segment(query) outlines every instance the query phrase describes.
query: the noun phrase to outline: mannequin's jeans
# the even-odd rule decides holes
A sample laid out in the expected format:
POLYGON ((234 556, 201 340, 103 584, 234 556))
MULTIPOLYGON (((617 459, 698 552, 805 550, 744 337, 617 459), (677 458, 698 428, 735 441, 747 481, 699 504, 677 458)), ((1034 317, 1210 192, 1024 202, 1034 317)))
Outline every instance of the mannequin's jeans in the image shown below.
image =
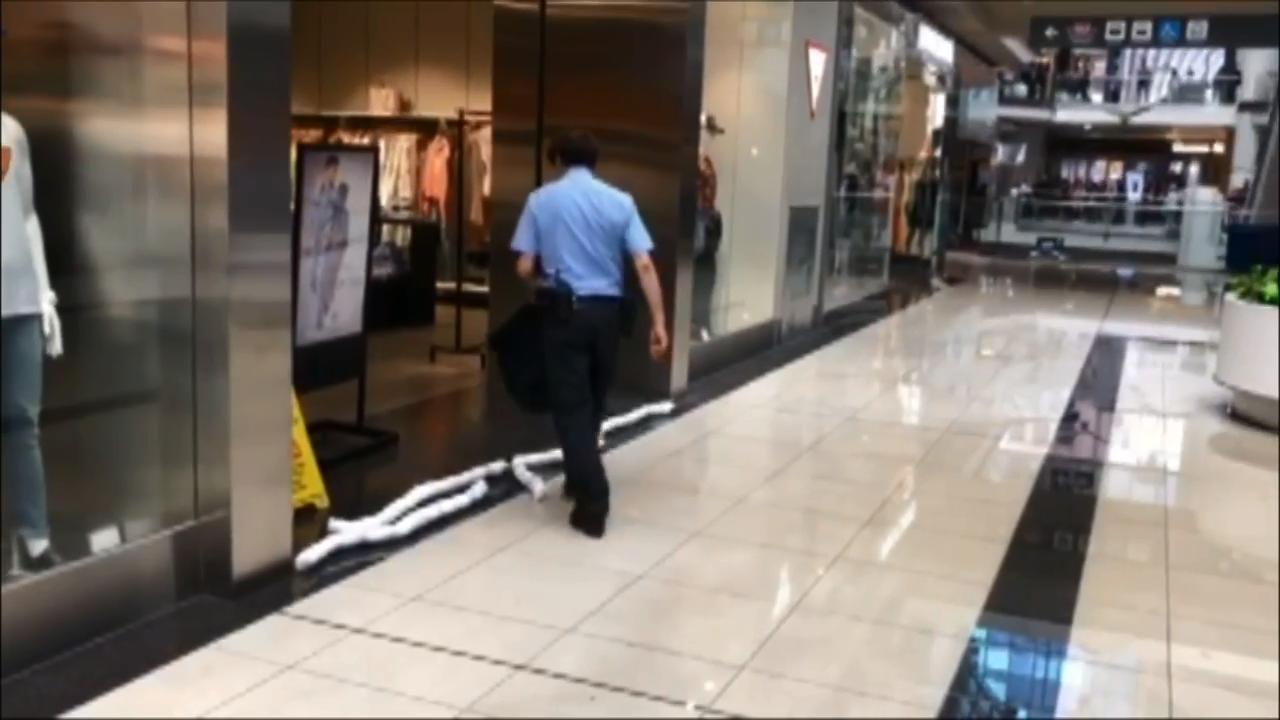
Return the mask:
POLYGON ((38 421, 40 411, 43 379, 43 334, 40 315, 22 315, 3 318, 0 351, 0 418, 2 422, 2 469, 8 505, 5 510, 16 532, 28 541, 45 539, 49 537, 43 463, 41 454, 38 421))

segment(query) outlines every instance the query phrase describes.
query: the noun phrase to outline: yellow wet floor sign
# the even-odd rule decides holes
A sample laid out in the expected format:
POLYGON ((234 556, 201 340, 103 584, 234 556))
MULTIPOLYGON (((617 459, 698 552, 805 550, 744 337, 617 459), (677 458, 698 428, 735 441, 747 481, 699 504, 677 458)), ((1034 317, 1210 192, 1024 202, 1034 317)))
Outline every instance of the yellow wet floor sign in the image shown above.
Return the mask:
POLYGON ((329 501, 296 394, 292 394, 292 469, 293 507, 298 508, 310 505, 320 509, 328 509, 329 501))

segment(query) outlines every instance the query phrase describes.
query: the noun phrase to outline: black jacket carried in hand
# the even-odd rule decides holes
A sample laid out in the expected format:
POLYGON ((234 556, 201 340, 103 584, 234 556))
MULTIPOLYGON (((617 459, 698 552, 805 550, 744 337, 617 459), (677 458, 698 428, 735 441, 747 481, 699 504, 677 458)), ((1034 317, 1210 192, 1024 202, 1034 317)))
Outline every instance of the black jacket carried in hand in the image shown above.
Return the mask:
POLYGON ((549 412, 550 406, 546 362, 544 351, 544 319, 547 308, 543 304, 526 303, 510 318, 489 336, 489 345, 495 355, 506 390, 519 407, 528 412, 540 414, 549 412))

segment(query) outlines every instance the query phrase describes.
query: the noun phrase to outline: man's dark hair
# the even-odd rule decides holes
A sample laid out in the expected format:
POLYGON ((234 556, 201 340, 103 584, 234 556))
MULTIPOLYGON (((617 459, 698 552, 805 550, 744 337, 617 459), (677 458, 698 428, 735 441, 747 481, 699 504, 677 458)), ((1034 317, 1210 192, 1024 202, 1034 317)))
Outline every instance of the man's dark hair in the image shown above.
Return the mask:
POLYGON ((566 168, 577 167, 585 167, 593 170, 597 163, 599 152, 595 139, 588 133, 583 131, 570 131, 553 139, 548 149, 548 159, 554 163, 566 168))
POLYGON ((339 163, 339 160, 337 156, 332 154, 327 156, 324 162, 324 167, 327 169, 333 167, 338 167, 339 163))

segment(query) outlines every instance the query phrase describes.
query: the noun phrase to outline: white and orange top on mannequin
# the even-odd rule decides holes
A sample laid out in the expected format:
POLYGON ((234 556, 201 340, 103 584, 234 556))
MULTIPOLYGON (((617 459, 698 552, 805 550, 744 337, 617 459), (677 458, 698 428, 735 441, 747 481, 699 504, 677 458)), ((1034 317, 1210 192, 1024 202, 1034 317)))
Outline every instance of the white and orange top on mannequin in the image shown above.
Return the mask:
POLYGON ((47 356, 57 357, 62 354, 61 328, 56 309, 57 298, 51 288, 45 256, 42 230, 34 205, 33 177, 28 140, 20 123, 7 113, 0 113, 0 142, 3 146, 3 178, 0 182, 1 205, 0 210, 0 283, 0 315, 6 318, 38 314, 41 318, 47 356))

